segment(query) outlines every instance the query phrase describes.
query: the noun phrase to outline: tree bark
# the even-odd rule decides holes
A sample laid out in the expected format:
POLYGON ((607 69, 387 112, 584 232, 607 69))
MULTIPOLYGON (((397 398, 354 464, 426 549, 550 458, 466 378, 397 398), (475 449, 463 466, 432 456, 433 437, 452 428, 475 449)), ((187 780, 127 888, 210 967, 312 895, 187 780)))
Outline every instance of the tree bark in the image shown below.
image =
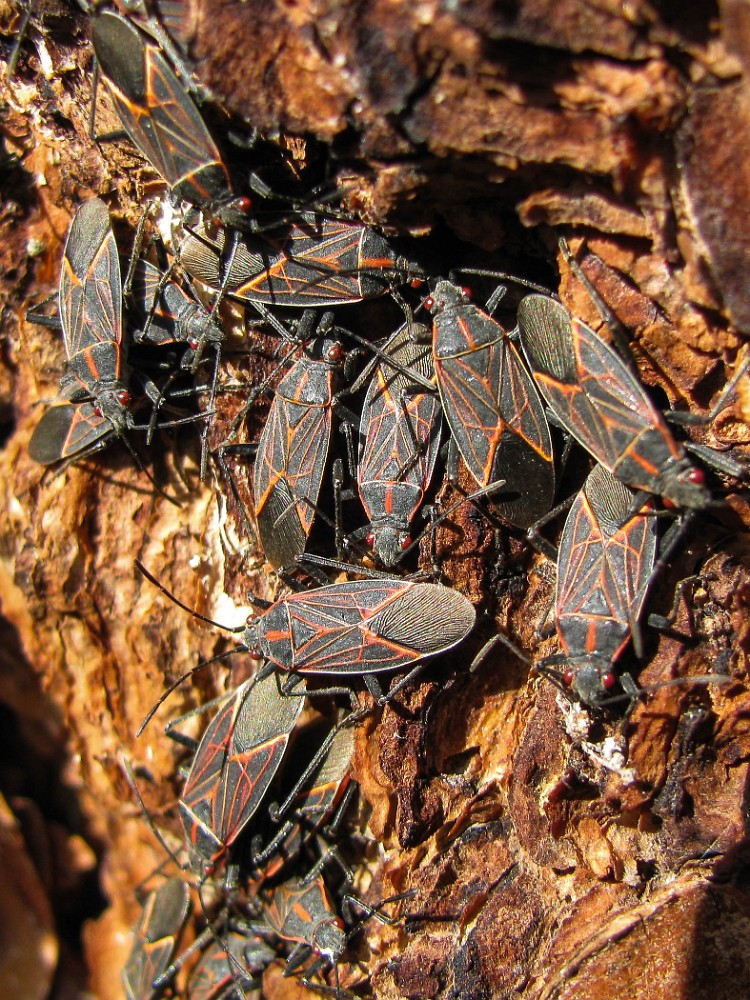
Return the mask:
MULTIPOLYGON (((492 527, 465 508, 437 532, 442 574, 478 606, 482 623, 465 650, 446 657, 362 728, 355 762, 371 831, 386 851, 373 876, 382 896, 413 889, 406 925, 371 924, 345 984, 368 974, 376 997, 672 998, 745 998, 750 990, 750 898, 742 874, 747 858, 749 576, 746 497, 731 481, 713 480, 725 503, 706 515, 660 579, 649 608, 666 613, 678 580, 691 574, 671 634, 647 633, 647 663, 627 662, 642 685, 714 671, 730 673, 730 684, 659 687, 626 717, 593 715, 572 704, 502 646, 472 675, 465 668, 484 640, 500 629, 536 661, 557 649, 535 633, 553 590, 551 566, 512 531, 498 548, 492 527)), ((284 140, 303 173, 315 150, 324 148, 348 209, 451 267, 487 265, 538 281, 552 280, 557 237, 565 234, 587 277, 627 329, 643 381, 676 408, 705 413, 745 356, 750 312, 746 283, 750 254, 750 26, 743 2, 695 3, 673 15, 665 4, 522 0, 518 4, 360 1, 353 3, 192 0, 181 33, 201 80, 235 117, 284 140)), ((124 760, 134 765, 147 807, 160 825, 173 823, 180 757, 157 725, 224 689, 233 677, 222 667, 182 688, 138 741, 134 732, 167 683, 228 645, 226 637, 194 621, 134 570, 136 556, 187 605, 230 625, 249 612, 247 594, 267 597, 276 586, 217 485, 197 482, 195 448, 188 436, 152 459, 152 473, 181 506, 158 494, 120 446, 55 476, 31 463, 26 447, 44 402, 54 397, 63 366, 59 334, 24 321, 25 308, 56 291, 65 232, 78 202, 94 194, 106 198, 123 252, 154 175, 128 142, 97 145, 87 135, 92 71, 86 17, 59 3, 36 10, 14 74, 0 82, 4 149, 0 222, 1 393, 3 422, 0 599, 4 622, 0 695, 9 735, 2 748, 0 842, 7 884, 0 896, 1 933, 26 949, 16 965, 4 960, 24 996, 122 996, 118 977, 139 911, 134 890, 163 858, 124 777, 124 760), (80 953, 69 930, 83 923, 80 953)), ((740 459, 747 454, 750 387, 746 376, 727 408, 688 436, 740 459)), ((573 313, 607 333, 586 288, 560 259, 560 296, 573 313)), ((561 494, 580 485, 587 461, 577 452, 564 476, 561 494)), ((240 403, 226 399, 211 434, 217 441, 240 403)), ((2 52, 7 58, 17 21, 2 7, 2 52)), ((106 100, 97 118, 100 132, 115 124, 106 100)), ((266 995, 281 995, 277 976, 269 974, 266 995)), ((263 414, 246 431, 256 441, 263 414)))

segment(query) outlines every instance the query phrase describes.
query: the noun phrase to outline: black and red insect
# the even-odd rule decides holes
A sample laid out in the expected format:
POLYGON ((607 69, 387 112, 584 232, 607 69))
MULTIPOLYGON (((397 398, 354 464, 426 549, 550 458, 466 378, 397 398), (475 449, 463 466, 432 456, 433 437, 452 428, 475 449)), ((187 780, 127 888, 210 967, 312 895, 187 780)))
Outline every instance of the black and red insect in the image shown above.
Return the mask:
MULTIPOLYGON (((262 612, 249 618, 246 625, 227 631, 242 632, 242 643, 236 650, 257 653, 269 661, 268 668, 296 675, 364 676, 366 681, 371 674, 408 669, 407 681, 420 668, 424 659, 446 652, 463 641, 475 625, 476 613, 470 601, 457 590, 439 584, 421 583, 399 579, 379 578, 333 584, 279 599, 262 612)), ((172 691, 191 675, 192 671, 174 682, 163 694, 142 725, 141 731, 172 691)), ((186 612, 213 625, 217 624, 193 611, 172 597, 186 612)), ((164 592, 163 587, 141 564, 137 563, 144 575, 164 592)))
POLYGON ((418 583, 407 580, 376 579, 338 583, 282 598, 265 611, 248 621, 243 637, 244 647, 258 651, 278 669, 299 674, 365 675, 414 667, 424 659, 444 652, 459 644, 472 629, 475 621, 475 607, 458 591, 438 584, 418 583))
POLYGON ((230 695, 208 725, 198 746, 178 804, 191 864, 200 875, 211 874, 241 833, 260 805, 286 752, 291 734, 304 705, 304 683, 298 686, 293 697, 281 696, 275 677, 269 676, 246 681, 230 695))
POLYGON ((186 920, 190 903, 188 886, 179 879, 169 879, 158 889, 151 892, 144 903, 140 920, 134 932, 134 943, 122 973, 122 983, 127 1000, 153 1000, 161 991, 153 984, 162 977, 170 965, 180 933, 186 920))
POLYGON ((180 261, 188 273, 210 287, 224 290, 227 295, 239 301, 295 308, 322 307, 351 304, 383 295, 396 285, 424 275, 420 268, 400 255, 385 237, 361 222, 330 218, 311 213, 259 220, 257 233, 244 234, 229 246, 226 231, 197 222, 187 226, 178 253, 180 261))
MULTIPOLYGON (((312 953, 335 967, 345 950, 348 938, 342 918, 337 913, 323 878, 320 874, 312 878, 288 881, 277 886, 264 900, 263 917, 269 927, 281 940, 294 946, 288 957, 284 975, 292 975, 312 953)), ((307 969, 304 980, 320 967, 322 961, 316 961, 313 967, 307 969)))
MULTIPOLYGON (((264 894, 263 918, 280 941, 294 946, 286 959, 285 976, 297 975, 304 985, 340 996, 338 966, 352 936, 362 923, 362 918, 348 926, 339 914, 323 877, 318 873, 311 873, 301 879, 290 879, 264 894), (326 966, 334 970, 336 986, 332 988, 320 983, 312 977, 321 972, 326 966)), ((375 917, 385 923, 396 924, 396 918, 382 914, 382 907, 413 894, 408 892, 383 900, 376 906, 371 906, 345 892, 341 898, 341 911, 347 914, 347 921, 358 907, 369 917, 375 917)))
POLYGON ((188 1000, 229 1000, 233 997, 243 996, 259 988, 261 976, 264 970, 276 957, 276 952, 261 937, 249 928, 229 928, 222 930, 220 937, 212 941, 203 952, 199 961, 190 972, 186 988, 188 1000))
POLYGON ((503 328, 486 312, 471 304, 465 291, 451 282, 440 280, 425 304, 433 316, 433 350, 436 377, 444 412, 455 444, 472 476, 482 489, 499 480, 505 480, 503 495, 494 500, 498 510, 511 524, 528 528, 550 509, 554 495, 555 479, 551 440, 542 402, 513 342, 503 328))
POLYGON ((417 324, 406 324, 381 348, 385 357, 380 360, 368 387, 361 412, 359 457, 357 467, 357 486, 361 502, 369 521, 366 539, 381 564, 387 567, 394 566, 412 543, 410 525, 429 487, 440 450, 441 408, 437 393, 424 387, 433 377, 432 354, 429 329, 417 324), (389 364, 389 359, 398 362, 398 369, 389 364))
POLYGON ((131 287, 135 316, 138 321, 138 327, 133 334, 133 342, 137 344, 144 343, 162 346, 185 344, 188 350, 180 365, 186 369, 195 370, 200 360, 203 346, 208 343, 220 347, 224 338, 223 328, 203 304, 188 295, 178 283, 172 280, 165 280, 159 269, 145 260, 139 259, 134 266, 131 287))
POLYGON ((118 253, 107 209, 102 201, 95 198, 83 203, 77 211, 67 237, 59 289, 59 311, 67 362, 58 400, 46 410, 34 431, 29 446, 29 453, 34 460, 45 465, 66 459, 79 458, 105 447, 113 436, 121 437, 133 424, 130 409, 132 398, 125 378, 122 347, 122 291, 118 253))
POLYGON ((654 494, 679 507, 703 509, 711 502, 703 471, 694 466, 674 438, 663 417, 635 376, 613 349, 586 324, 574 317, 556 300, 535 293, 524 298, 519 305, 518 318, 521 342, 538 386, 558 420, 606 469, 629 486, 654 494))
POLYGON ((613 667, 627 645, 638 622, 654 572, 657 544, 657 528, 654 504, 649 500, 634 512, 635 493, 598 464, 593 469, 570 509, 559 544, 555 609, 555 625, 562 652, 544 661, 544 668, 560 664, 562 681, 586 704, 595 705, 609 693, 617 680, 613 667))
MULTIPOLYGON (((155 41, 121 15, 105 11, 92 18, 92 45, 119 118, 131 139, 169 186, 175 197, 202 207, 226 206, 233 197, 229 175, 220 153, 197 108, 155 41)), ((241 198, 237 207, 241 217, 247 206, 241 198)))
POLYGON ((268 562, 275 568, 290 567, 305 549, 315 516, 328 456, 333 426, 334 402, 345 360, 345 352, 342 343, 330 337, 315 337, 278 385, 257 447, 253 477, 254 508, 259 537, 268 562))
POLYGON ((355 786, 352 782, 351 766, 355 740, 355 728, 350 724, 338 726, 315 754, 303 773, 294 783, 293 788, 285 788, 286 800, 268 808, 271 831, 265 845, 261 833, 256 834, 251 843, 251 865, 257 872, 256 880, 261 883, 276 877, 284 869, 298 858, 303 848, 321 829, 326 828, 326 836, 339 825, 355 786))

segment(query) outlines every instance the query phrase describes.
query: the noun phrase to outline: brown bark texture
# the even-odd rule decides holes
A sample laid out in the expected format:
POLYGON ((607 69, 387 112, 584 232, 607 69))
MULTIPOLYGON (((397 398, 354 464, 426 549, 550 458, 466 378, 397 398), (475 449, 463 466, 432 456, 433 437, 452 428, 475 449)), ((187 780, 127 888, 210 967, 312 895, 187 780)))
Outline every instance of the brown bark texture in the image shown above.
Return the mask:
MULTIPOLYGON (((371 900, 415 889, 402 908, 409 918, 389 927, 373 920, 342 980, 382 998, 743 998, 750 995, 750 893, 747 886, 747 791, 750 756, 748 503, 735 481, 713 476, 712 486, 727 501, 701 516, 655 587, 648 609, 667 614, 678 582, 687 576, 670 633, 647 630, 644 663, 623 659, 642 685, 718 670, 732 676, 726 684, 659 687, 629 713, 585 711, 501 645, 470 675, 467 665, 487 638, 502 630, 535 661, 558 648, 537 634, 554 588, 554 568, 514 530, 502 535, 467 506, 436 531, 442 576, 477 605, 479 625, 466 645, 431 664, 421 679, 361 725, 355 759, 362 823, 382 848, 370 850, 371 900)), ((554 285, 558 235, 566 235, 587 276, 629 332, 640 375, 664 405, 705 414, 745 355, 750 318, 750 14, 741 0, 673 5, 654 2, 370 0, 191 0, 182 38, 199 77, 238 130, 246 122, 283 147, 299 176, 321 159, 350 212, 451 267, 488 266, 554 285)), ((0 80, 2 206, 0 210, 1 408, 0 605, 2 610, 0 780, 0 983, 24 998, 121 997, 120 972, 139 910, 135 889, 163 857, 125 778, 124 761, 135 767, 146 805, 160 827, 174 831, 182 753, 164 736, 160 725, 228 687, 229 668, 206 670, 178 691, 137 741, 136 728, 169 681, 232 644, 232 638, 190 618, 134 570, 136 556, 186 604, 228 625, 243 621, 250 593, 265 597, 280 591, 218 480, 200 484, 192 429, 148 452, 147 469, 179 507, 157 492, 120 445, 55 477, 30 461, 26 446, 45 403, 54 397, 63 363, 60 335, 25 321, 26 308, 56 291, 65 234, 78 203, 97 194, 109 205, 122 253, 157 178, 128 141, 97 144, 88 135, 92 58, 86 16, 59 0, 36 7, 14 71, 0 80)), ((696 442, 747 459, 750 385, 746 376, 716 420, 686 432, 696 442)), ((561 260, 560 296, 571 311, 607 334, 587 290, 561 260)), ((0 3, 0 55, 9 58, 21 15, 0 3)), ((588 461, 577 449, 561 481, 560 499, 580 486, 588 461)), ((302 986, 270 969, 264 995, 304 995, 302 986)), ((211 442, 219 443, 240 400, 221 397, 211 442)), ((96 116, 99 132, 117 124, 105 97, 96 116)), ((265 409, 252 413, 246 436, 257 441, 265 409)), ((382 336, 377 308, 363 320, 382 336)), ((240 374, 257 380, 255 354, 240 374)))

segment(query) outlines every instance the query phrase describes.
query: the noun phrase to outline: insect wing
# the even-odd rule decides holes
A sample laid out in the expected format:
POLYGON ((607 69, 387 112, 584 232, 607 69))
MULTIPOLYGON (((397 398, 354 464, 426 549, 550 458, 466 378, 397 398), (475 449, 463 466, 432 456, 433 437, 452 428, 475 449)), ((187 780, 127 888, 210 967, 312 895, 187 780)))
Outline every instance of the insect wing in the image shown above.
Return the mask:
POLYGON ((228 275, 222 274, 226 235, 222 230, 210 237, 201 225, 190 229, 180 251, 181 260, 190 274, 212 287, 219 287, 224 280, 229 294, 237 299, 300 308, 352 303, 384 294, 389 286, 388 276, 396 270, 398 259, 385 240, 372 230, 360 223, 311 217, 265 225, 263 233, 247 235, 236 245, 228 275))
POLYGON ((629 639, 633 623, 638 619, 653 569, 657 543, 653 506, 648 502, 636 515, 632 513, 634 493, 613 477, 601 466, 595 466, 572 506, 565 524, 559 548, 556 617, 561 642, 568 656, 598 656, 610 663, 616 659, 629 639))
POLYGON ((51 405, 43 414, 33 433, 29 443, 29 456, 40 465, 49 465, 59 461, 76 457, 103 447, 114 432, 111 422, 97 411, 93 404, 87 402, 77 403, 61 400, 51 405))
POLYGON ((614 351, 587 325, 571 317, 561 304, 544 296, 529 295, 520 303, 518 317, 522 344, 540 390, 562 424, 605 468, 633 487, 659 492, 660 468, 667 463, 681 461, 684 456, 647 394, 614 351))
MULTIPOLYGON (((180 339, 177 325, 179 318, 179 310, 174 308, 175 303, 168 301, 164 287, 160 289, 161 279, 161 272, 147 261, 139 260, 135 267, 132 285, 133 300, 141 321, 149 324, 145 339, 148 343, 160 346, 176 343, 180 339)), ((182 294, 177 285, 172 286, 182 294)))
MULTIPOLYGON (((357 473, 359 495, 372 527, 376 553, 386 565, 393 565, 399 556, 398 545, 391 553, 386 543, 387 531, 406 533, 430 483, 440 448, 440 403, 436 394, 422 389, 405 374, 381 361, 368 388, 363 406, 360 427, 360 452, 357 473)), ((413 341, 405 327, 384 349, 401 366, 413 369, 425 379, 432 378, 431 345, 413 341)))
POLYGON ((435 367, 443 407, 456 444, 470 472, 481 488, 499 480, 505 480, 504 492, 514 495, 508 500, 498 497, 495 502, 502 515, 512 523, 526 528, 549 510, 554 494, 555 479, 550 434, 539 395, 514 346, 500 325, 486 313, 460 298, 460 290, 447 282, 438 282, 433 300, 439 304, 433 315, 435 367))
POLYGON ((215 1000, 237 996, 237 988, 246 991, 259 987, 258 978, 265 968, 275 957, 276 952, 257 935, 248 936, 244 933, 230 929, 221 935, 221 942, 215 941, 211 943, 190 975, 187 990, 188 1000, 215 1000))
POLYGON ((275 877, 290 861, 298 856, 304 844, 332 818, 351 783, 351 766, 356 733, 352 726, 342 726, 334 735, 320 764, 294 798, 292 804, 292 818, 287 820, 265 848, 254 850, 255 859, 263 859, 260 876, 265 882, 275 877))
POLYGON ((154 995, 153 984, 167 969, 174 953, 177 937, 186 919, 189 907, 189 891, 187 885, 179 879, 171 879, 159 889, 150 893, 144 905, 142 915, 135 933, 136 939, 122 974, 123 986, 128 1000, 150 1000, 154 995))
POLYGON ((276 236, 271 230, 261 236, 250 238, 248 246, 255 245, 257 254, 265 256, 260 240, 265 240, 276 249, 275 259, 263 271, 243 285, 239 292, 244 297, 270 303, 305 306, 344 304, 384 294, 388 287, 388 280, 378 277, 379 272, 393 271, 396 259, 385 239, 361 223, 312 217, 301 223, 294 221, 276 236))
POLYGON ((321 588, 281 600, 257 619, 256 626, 259 644, 264 655, 283 669, 297 672, 342 674, 374 672, 399 669, 451 648, 465 637, 475 623, 475 609, 459 591, 439 585, 394 581, 354 581, 321 588))
POLYGON ((108 210, 102 200, 94 198, 82 204, 77 211, 67 238, 61 275, 59 295, 60 316, 69 368, 90 392, 101 382, 113 382, 119 380, 121 373, 122 295, 119 261, 115 239, 111 229, 108 210))
POLYGON ((248 680, 233 693, 209 724, 199 745, 180 802, 180 812, 193 860, 198 867, 215 862, 235 840, 259 806, 287 748, 291 732, 302 710, 304 697, 282 697, 273 674, 259 681, 248 680))
POLYGON ((336 914, 322 877, 318 876, 310 882, 288 882, 278 886, 265 907, 265 918, 273 930, 284 940, 304 944, 334 960, 342 954, 346 944, 346 936, 340 919, 336 914))
POLYGON ((135 144, 178 196, 198 205, 207 204, 227 196, 230 192, 229 179, 218 150, 196 107, 156 45, 147 40, 135 27, 117 14, 105 12, 94 17, 92 27, 92 43, 122 124, 135 144))
POLYGON ((332 402, 335 386, 335 365, 327 361, 335 342, 323 341, 318 344, 319 354, 314 357, 306 355, 299 359, 278 386, 258 447, 254 469, 254 502, 260 540, 269 563, 275 567, 289 565, 304 549, 312 526, 325 468, 332 427, 332 402))
POLYGON ((333 812, 348 786, 356 733, 352 726, 343 726, 336 733, 321 764, 309 781, 306 787, 301 790, 295 799, 294 807, 297 813, 307 821, 308 836, 323 825, 333 812))
MULTIPOLYGON (((163 282, 163 274, 147 261, 139 260, 135 266, 132 285, 133 300, 141 321, 147 329, 145 335, 140 338, 150 344, 160 346, 185 342, 189 335, 189 323, 194 316, 201 312, 200 307, 173 281, 163 282)), ((140 342, 137 332, 136 341, 140 342)))

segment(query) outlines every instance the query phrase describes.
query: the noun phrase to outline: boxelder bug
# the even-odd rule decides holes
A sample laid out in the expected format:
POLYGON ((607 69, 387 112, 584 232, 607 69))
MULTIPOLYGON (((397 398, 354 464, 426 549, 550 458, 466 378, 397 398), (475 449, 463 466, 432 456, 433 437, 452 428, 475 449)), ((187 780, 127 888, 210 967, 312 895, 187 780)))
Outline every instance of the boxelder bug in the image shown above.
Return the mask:
POLYGON ((497 499, 495 503, 502 516, 519 527, 528 527, 550 509, 554 495, 555 479, 551 441, 542 403, 513 343, 500 325, 487 313, 471 304, 462 289, 448 281, 439 281, 425 304, 433 316, 433 347, 436 376, 444 411, 455 443, 473 477, 482 488, 499 479, 505 479, 504 491, 514 495, 514 499, 497 499))
MULTIPOLYGON (((228 201, 232 196, 229 176, 218 149, 195 105, 155 43, 119 14, 104 11, 92 18, 92 44, 122 124, 135 144, 170 187, 176 197, 203 207, 211 207, 228 201)), ((246 211, 245 201, 239 199, 239 216, 246 211)))
POLYGON ((185 922, 189 907, 189 891, 187 885, 179 879, 170 879, 157 890, 150 893, 143 907, 142 916, 135 930, 135 941, 122 973, 122 981, 127 1000, 149 1000, 157 994, 153 984, 165 971, 169 965, 176 946, 177 938, 185 922))
POLYGON ((338 726, 316 753, 309 765, 286 794, 286 802, 269 808, 270 818, 277 828, 263 847, 261 833, 255 836, 251 845, 251 864, 258 872, 258 879, 266 881, 276 876, 285 866, 298 857, 305 843, 331 821, 333 828, 339 822, 349 800, 349 792, 355 788, 351 781, 351 764, 354 747, 355 733, 353 725, 338 726))
POLYGON ((275 676, 270 675, 263 679, 246 681, 231 694, 208 726, 195 753, 179 804, 191 863, 200 874, 210 874, 257 810, 284 756, 290 736, 304 705, 304 685, 294 692, 300 697, 281 696, 275 676))
POLYGON ((421 387, 421 382, 410 378, 403 369, 414 371, 422 381, 432 379, 433 370, 429 331, 425 327, 406 324, 383 347, 385 354, 400 364, 403 368, 398 371, 381 359, 369 385, 362 408, 357 483, 360 498, 370 523, 366 540, 383 566, 392 567, 412 544, 409 528, 430 484, 440 447, 441 410, 437 394, 421 387))
MULTIPOLYGON (((300 974, 300 981, 305 985, 340 995, 338 984, 338 964, 353 934, 361 924, 361 920, 347 930, 343 921, 337 913, 325 883, 320 875, 309 875, 300 880, 290 880, 276 887, 265 899, 263 916, 267 924, 281 940, 295 945, 287 958, 284 976, 294 975, 313 953, 317 956, 300 974), (337 988, 322 986, 311 978, 326 965, 334 969, 337 988)), ((376 917, 385 923, 393 924, 397 920, 379 912, 383 905, 411 896, 411 891, 391 897, 373 907, 348 894, 343 896, 342 909, 358 906, 370 917, 376 917)))
POLYGON ((528 295, 519 304, 518 317, 521 342, 539 388, 561 424, 610 472, 629 486, 655 494, 680 507, 703 509, 710 504, 703 471, 692 465, 642 386, 614 350, 583 322, 571 316, 558 301, 539 295, 528 295))
POLYGON ((209 230, 203 223, 187 224, 179 252, 180 261, 189 274, 212 288, 225 289, 227 295, 240 301, 297 308, 351 304, 385 294, 394 283, 402 283, 422 274, 418 267, 399 255, 383 236, 361 222, 320 217, 312 213, 303 213, 289 217, 268 218, 258 233, 246 234, 229 248, 224 229, 209 230))
POLYGON ((378 579, 333 584, 280 599, 267 610, 248 622, 242 639, 248 649, 257 649, 279 669, 302 674, 368 674, 411 667, 423 659, 447 651, 462 641, 474 626, 475 608, 460 592, 441 585, 398 580, 378 579))
POLYGON ((597 704, 617 681, 612 668, 628 642, 639 618, 654 570, 657 541, 657 528, 653 505, 650 500, 634 514, 634 493, 611 475, 603 466, 597 464, 589 475, 568 514, 559 545, 555 618, 561 653, 545 661, 545 665, 564 663, 562 679, 585 704, 597 704))
POLYGON ((137 261, 133 270, 132 293, 134 306, 140 321, 140 328, 133 335, 134 342, 153 344, 159 346, 183 343, 190 349, 189 355, 183 360, 182 367, 194 371, 200 359, 200 349, 205 342, 221 345, 225 335, 220 325, 201 303, 192 298, 174 281, 164 281, 162 273, 150 263, 142 259, 137 261))
MULTIPOLYGON (((155 267, 146 261, 139 258, 131 267, 125 286, 131 288, 133 301, 141 322, 140 329, 134 333, 134 342, 163 346, 182 342, 188 347, 180 361, 179 372, 196 371, 202 358, 205 345, 211 344, 215 351, 213 375, 206 407, 207 411, 213 411, 215 400, 224 331, 212 313, 200 302, 189 297, 176 282, 169 280, 155 267)), ((205 481, 207 472, 209 423, 206 421, 202 434, 200 473, 201 480, 205 481)), ((154 428, 163 395, 157 400, 152 414, 151 427, 154 428)), ((175 378, 179 374, 176 370, 170 378, 175 378)))
MULTIPOLYGON (((150 429, 135 425, 130 409, 133 402, 126 380, 122 332, 122 291, 117 249, 106 206, 98 199, 90 199, 77 210, 67 238, 59 287, 59 323, 68 360, 57 399, 43 414, 29 441, 29 453, 33 460, 44 465, 83 458, 105 447, 113 437, 121 438, 141 469, 141 462, 125 436, 127 429, 150 429)), ((143 390, 154 403, 161 404, 165 398, 157 387, 145 374, 138 374, 143 390)), ((194 421, 202 416, 182 418, 160 426, 173 426, 194 421)))
POLYGON ((112 425, 101 413, 96 405, 90 402, 72 402, 62 393, 46 409, 35 429, 29 444, 29 454, 34 461, 42 465, 50 465, 63 460, 84 457, 106 446, 114 432, 112 425))
POLYGON ((334 966, 342 955, 347 943, 347 936, 342 919, 337 915, 322 877, 318 875, 311 879, 291 880, 276 887, 265 902, 263 916, 268 925, 280 939, 295 945, 288 959, 284 975, 291 975, 313 951, 334 966))
POLYGON ((31 438, 28 452, 36 462, 48 464, 75 456, 79 457, 104 447, 111 435, 122 436, 126 428, 133 426, 130 412, 131 396, 123 376, 122 345, 122 293, 118 255, 107 208, 100 199, 90 199, 77 210, 67 238, 59 290, 60 319, 68 365, 58 401, 45 412, 31 438), (77 399, 88 396, 90 401, 77 399))
POLYGON ((278 385, 257 449, 253 477, 254 506, 259 537, 268 562, 276 568, 291 566, 304 550, 312 527, 329 449, 333 424, 333 407, 339 372, 343 369, 344 351, 341 343, 328 337, 314 339, 278 385))
MULTIPOLYGON (((279 599, 242 626, 227 631, 243 633, 242 643, 236 650, 259 652, 276 669, 295 674, 367 675, 411 667, 419 670, 423 659, 446 652, 462 642, 474 626, 476 613, 472 603, 458 591, 441 585, 383 578, 333 584, 279 599)), ((211 625, 216 623, 190 609, 167 591, 140 562, 135 562, 142 573, 187 612, 211 625)), ((171 692, 203 665, 199 665, 167 688, 140 727, 139 734, 171 692)))
POLYGON ((191 1000, 228 1000, 258 989, 262 972, 276 958, 276 952, 254 932, 229 927, 222 932, 220 939, 211 942, 190 974, 187 985, 187 997, 191 1000))

